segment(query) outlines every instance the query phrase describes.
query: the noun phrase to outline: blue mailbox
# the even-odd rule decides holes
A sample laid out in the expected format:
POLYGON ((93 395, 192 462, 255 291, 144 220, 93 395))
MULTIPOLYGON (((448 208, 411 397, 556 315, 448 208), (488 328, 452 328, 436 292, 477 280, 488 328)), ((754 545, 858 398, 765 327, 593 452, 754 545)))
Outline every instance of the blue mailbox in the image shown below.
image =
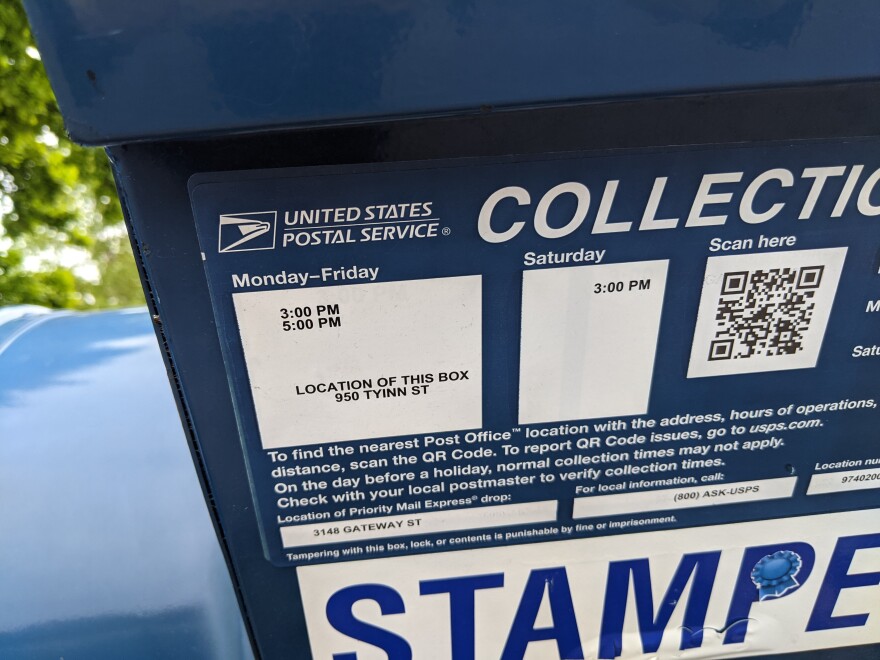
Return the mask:
POLYGON ((203 489, 255 653, 261 658, 553 658, 720 657, 875 658, 880 650, 880 386, 876 313, 880 311, 880 120, 873 109, 880 98, 880 9, 869 1, 671 2, 340 2, 82 3, 26 3, 71 136, 109 151, 153 320, 203 489))

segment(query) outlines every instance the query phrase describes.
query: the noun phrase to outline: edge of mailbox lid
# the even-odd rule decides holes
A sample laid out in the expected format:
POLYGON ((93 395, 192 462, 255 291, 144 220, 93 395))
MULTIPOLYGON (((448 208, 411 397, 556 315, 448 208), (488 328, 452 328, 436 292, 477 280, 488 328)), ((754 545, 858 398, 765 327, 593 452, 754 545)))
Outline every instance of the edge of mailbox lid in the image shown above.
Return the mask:
POLYGON ((880 57, 875 38, 880 29, 880 8, 870 0, 852 0, 842 12, 836 0, 776 0, 740 3, 725 1, 658 3, 636 0, 607 3, 586 3, 570 0, 553 7, 524 0, 502 3, 475 2, 401 3, 388 0, 291 3, 281 0, 181 3, 164 1, 131 3, 24 0, 70 135, 78 142, 96 145, 299 126, 306 126, 564 103, 863 80, 880 78, 880 57))

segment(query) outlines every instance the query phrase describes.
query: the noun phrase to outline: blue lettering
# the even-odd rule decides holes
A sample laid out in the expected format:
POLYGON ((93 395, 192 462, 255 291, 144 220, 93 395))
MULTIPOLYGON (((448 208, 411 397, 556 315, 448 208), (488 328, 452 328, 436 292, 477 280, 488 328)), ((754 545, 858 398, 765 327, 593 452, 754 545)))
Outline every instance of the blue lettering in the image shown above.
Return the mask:
MULTIPOLYGON (((864 626, 869 616, 869 613, 840 616, 831 616, 840 593, 843 589, 867 586, 874 586, 880 584, 880 572, 873 572, 852 574, 848 573, 855 552, 860 549, 880 547, 880 534, 870 534, 840 538, 837 543, 806 629, 808 631, 864 626)), ((874 599, 875 604, 880 599, 874 599)))
MULTIPOLYGON (((412 651, 406 640, 391 632, 360 620, 353 615, 352 608, 355 603, 362 600, 372 600, 378 604, 382 615, 405 613, 405 605, 399 593, 388 586, 376 584, 365 584, 346 587, 336 592, 329 598, 326 608, 327 621, 339 632, 351 638, 377 647, 385 652, 390 660, 412 660, 412 651)), ((357 660, 357 653, 352 652, 333 654, 333 660, 357 660)))
POLYGON ((567 574, 563 567, 531 571, 515 616, 500 660, 520 660, 524 657, 529 644, 534 641, 555 640, 559 656, 562 660, 583 660, 583 655, 567 574), (536 629, 534 625, 546 591, 548 596, 554 626, 536 629))
POLYGON ((743 557, 731 600, 725 630, 724 644, 743 643, 747 632, 750 612, 753 603, 759 600, 758 589, 751 579, 751 571, 762 558, 775 552, 788 550, 799 554, 802 563, 797 575, 798 586, 788 591, 779 598, 785 597, 797 591, 804 582, 809 578, 815 562, 815 552, 811 545, 800 542, 787 543, 746 548, 743 557))
POLYGON ((655 617, 649 562, 648 558, 610 563, 599 645, 599 659, 612 659, 622 654, 622 636, 631 574, 640 634, 644 653, 655 653, 660 645, 664 632, 673 612, 689 582, 693 579, 684 614, 680 649, 696 648, 701 645, 706 614, 720 558, 720 551, 684 555, 668 587, 655 617))
POLYGON ((501 573, 444 579, 420 581, 420 595, 449 594, 452 649, 452 660, 475 660, 475 590, 504 587, 504 575, 501 573))

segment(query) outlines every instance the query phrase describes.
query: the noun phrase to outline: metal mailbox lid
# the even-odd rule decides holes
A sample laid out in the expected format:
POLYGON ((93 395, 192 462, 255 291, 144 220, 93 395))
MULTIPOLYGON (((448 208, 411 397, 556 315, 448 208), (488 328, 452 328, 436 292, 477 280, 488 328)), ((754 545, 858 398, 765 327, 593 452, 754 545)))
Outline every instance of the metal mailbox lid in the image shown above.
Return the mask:
POLYGON ((170 658, 239 660, 253 658, 236 600, 185 443, 148 314, 143 308, 82 314, 24 307, 0 308, 0 482, 4 493, 0 507, 0 570, 5 588, 0 592, 0 656, 7 658, 170 658))
POLYGON ((535 3, 524 0, 501 3, 450 0, 431 3, 405 3, 389 0, 288 3, 282 0, 130 3, 61 1, 25 3, 70 134, 80 143, 105 144, 202 134, 249 131, 284 126, 323 125, 390 117, 421 116, 568 102, 876 79, 880 73, 880 49, 875 38, 880 24, 880 8, 869 0, 848 1, 845 12, 835 0, 722 1, 658 3, 648 1, 535 3))

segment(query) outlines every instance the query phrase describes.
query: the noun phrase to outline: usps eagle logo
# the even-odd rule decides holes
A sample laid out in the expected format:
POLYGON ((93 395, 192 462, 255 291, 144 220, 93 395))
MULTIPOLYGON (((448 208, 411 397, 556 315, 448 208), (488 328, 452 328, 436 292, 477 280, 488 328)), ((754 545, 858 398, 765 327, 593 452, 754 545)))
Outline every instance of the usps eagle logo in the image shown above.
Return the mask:
POLYGON ((277 211, 263 211, 220 215, 219 226, 219 238, 218 249, 219 253, 259 250, 275 249, 275 231, 277 219, 277 211))

